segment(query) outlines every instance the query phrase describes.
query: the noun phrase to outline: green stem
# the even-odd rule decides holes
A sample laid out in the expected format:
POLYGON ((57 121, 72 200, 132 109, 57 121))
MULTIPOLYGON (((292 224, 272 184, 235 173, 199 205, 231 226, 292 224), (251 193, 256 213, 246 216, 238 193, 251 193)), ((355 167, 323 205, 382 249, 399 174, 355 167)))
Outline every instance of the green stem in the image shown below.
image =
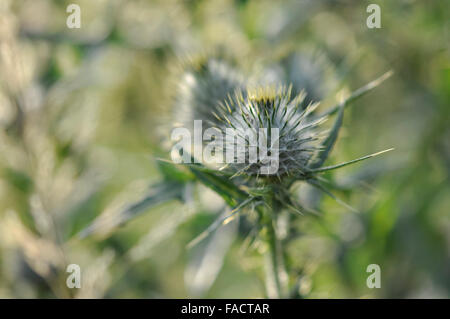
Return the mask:
POLYGON ((288 297, 288 280, 287 273, 285 269, 284 259, 282 245, 281 241, 278 239, 276 227, 276 218, 277 212, 274 210, 265 211, 266 226, 267 232, 266 234, 267 250, 265 257, 266 285, 267 294, 269 298, 284 298, 288 297))

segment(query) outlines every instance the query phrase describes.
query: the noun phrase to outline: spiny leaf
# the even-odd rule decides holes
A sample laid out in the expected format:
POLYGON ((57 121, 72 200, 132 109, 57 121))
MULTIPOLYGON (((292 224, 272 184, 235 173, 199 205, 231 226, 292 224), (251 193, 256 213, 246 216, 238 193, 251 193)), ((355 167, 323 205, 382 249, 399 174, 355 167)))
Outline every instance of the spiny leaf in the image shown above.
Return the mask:
POLYGON ((162 182, 162 183, 152 186, 147 196, 116 214, 110 215, 100 215, 94 222, 79 233, 79 238, 84 238, 94 233, 101 232, 107 232, 119 226, 120 226, 144 212, 150 208, 168 201, 176 199, 181 199, 183 194, 184 184, 169 182, 162 182))
POLYGON ((237 200, 247 197, 247 194, 240 189, 226 177, 219 176, 215 173, 212 173, 207 171, 203 171, 194 166, 189 167, 193 173, 198 179, 202 183, 213 190, 218 194, 226 201, 228 205, 233 206, 237 204, 237 200))
MULTIPOLYGON (((237 200, 247 197, 247 194, 238 188, 234 183, 230 181, 228 177, 220 176, 225 174, 218 175, 218 171, 210 169, 195 161, 194 157, 190 155, 191 159, 191 163, 187 163, 177 164, 180 165, 187 166, 189 169, 197 179, 199 181, 209 188, 213 190, 218 194, 225 200, 228 205, 233 206, 237 204, 237 200)), ((170 163, 169 161, 160 159, 163 161, 166 161, 170 163)))
POLYGON ((332 115, 339 111, 340 107, 345 107, 349 105, 356 100, 370 91, 377 87, 383 82, 393 75, 394 71, 390 70, 378 78, 370 82, 369 83, 353 92, 348 98, 319 115, 319 117, 330 115, 332 115))
POLYGON ((255 197, 249 197, 233 209, 230 214, 225 215, 227 216, 222 216, 217 219, 204 231, 187 244, 187 248, 189 249, 196 245, 201 241, 207 237, 219 227, 226 224, 227 223, 233 218, 234 218, 236 214, 240 212, 242 208, 246 206, 254 200, 255 200, 255 197))
POLYGON ((309 170, 309 173, 318 173, 336 169, 339 168, 367 159, 380 155, 389 151, 391 151, 395 149, 393 148, 389 148, 391 149, 384 150, 379 152, 364 156, 360 158, 356 159, 350 161, 335 165, 322 167, 320 168, 309 170))
MULTIPOLYGON (((205 172, 212 173, 217 175, 230 176, 232 175, 232 173, 207 167, 203 165, 200 163, 194 163, 193 157, 191 157, 192 159, 192 163, 175 163, 169 160, 161 158, 157 158, 157 161, 176 168, 176 167, 180 167, 193 168, 193 169, 205 172)), ((195 177, 190 170, 188 171, 178 170, 181 172, 176 172, 180 174, 181 180, 192 181, 196 178, 195 177)), ((169 176, 168 176, 164 173, 163 172, 164 177, 168 177, 169 180, 174 179, 169 176)))
POLYGON ((165 180, 172 181, 185 182, 189 181, 193 179, 193 177, 192 173, 187 170, 183 170, 178 167, 173 163, 169 161, 160 159, 157 159, 157 162, 158 168, 161 173, 164 177, 165 180))
POLYGON ((339 198, 337 197, 322 185, 316 180, 315 179, 311 179, 307 181, 311 186, 315 187, 324 193, 332 198, 338 203, 342 205, 350 210, 354 212, 358 212, 358 210, 357 210, 350 205, 343 201, 339 198))
POLYGON ((331 130, 328 136, 322 144, 324 148, 319 152, 317 161, 312 164, 311 167, 312 169, 322 166, 328 157, 337 139, 339 131, 342 125, 343 119, 344 109, 344 105, 340 105, 338 115, 332 129, 331 130))

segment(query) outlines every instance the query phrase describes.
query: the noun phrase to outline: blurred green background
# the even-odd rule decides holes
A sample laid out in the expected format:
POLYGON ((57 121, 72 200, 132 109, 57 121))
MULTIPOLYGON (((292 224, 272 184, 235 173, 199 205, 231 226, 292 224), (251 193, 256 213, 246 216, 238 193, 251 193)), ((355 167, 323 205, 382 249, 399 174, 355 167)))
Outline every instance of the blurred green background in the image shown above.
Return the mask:
POLYGON ((299 236, 287 246, 292 265, 298 271, 299 295, 309 298, 446 298, 450 297, 450 1, 271 1, 265 0, 153 1, 97 0, 93 1, 1 0, 0 9, 0 298, 181 298, 185 297, 240 298, 264 298, 263 269, 258 247, 242 251, 249 225, 244 221, 229 224, 192 250, 185 245, 215 220, 222 200, 202 186, 194 186, 195 202, 187 204, 174 201, 150 209, 122 227, 81 239, 76 235, 101 214, 113 214, 144 195, 150 184, 161 179, 155 157, 168 157, 168 138, 173 117, 172 105, 177 74, 182 58, 218 49, 228 52, 246 72, 257 73, 260 65, 270 65, 284 51, 318 50, 331 62, 339 85, 324 99, 323 106, 335 104, 343 92, 356 89, 393 68, 395 75, 346 111, 344 127, 329 163, 337 163, 394 146, 395 152, 341 170, 329 176, 339 187, 338 194, 360 212, 355 213, 300 185, 297 195, 325 212, 321 218, 306 216, 293 225, 299 236), (82 288, 69 290, 65 286, 67 264, 79 264, 82 270, 82 288), (66 28, 66 7, 72 2, 81 6, 81 29, 66 28), (373 2, 381 6, 381 29, 368 29, 366 6, 373 2), (368 264, 381 266, 381 289, 369 289, 366 285, 368 264))

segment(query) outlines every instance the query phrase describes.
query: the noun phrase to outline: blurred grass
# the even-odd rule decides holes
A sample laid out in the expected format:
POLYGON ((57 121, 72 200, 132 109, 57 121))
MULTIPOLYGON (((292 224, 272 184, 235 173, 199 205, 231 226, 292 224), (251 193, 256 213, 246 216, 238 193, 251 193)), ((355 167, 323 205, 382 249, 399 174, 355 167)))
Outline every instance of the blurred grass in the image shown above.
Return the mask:
MULTIPOLYGON (((153 208, 112 233, 80 239, 75 235, 105 211, 114 212, 144 195, 150 184, 163 178, 154 158, 167 156, 166 152, 172 113, 171 109, 176 71, 182 57, 223 47, 247 72, 258 72, 258 63, 269 65, 291 50, 319 50, 331 61, 342 84, 338 89, 357 88, 392 68, 396 74, 381 87, 359 100, 345 116, 343 128, 332 156, 332 164, 388 147, 395 147, 395 154, 344 169, 329 177, 339 186, 338 194, 361 213, 353 213, 311 190, 299 188, 299 196, 305 196, 324 213, 320 218, 305 216, 292 225, 299 237, 288 246, 291 266, 299 273, 299 296, 313 297, 450 297, 450 42, 450 3, 446 1, 378 1, 382 11, 382 29, 368 29, 365 24, 367 2, 333 1, 75 1, 82 7, 82 28, 70 30, 65 27, 66 6, 74 1, 5 1, 0 3, 0 297, 71 297, 185 297, 199 296, 220 298, 263 297, 261 262, 257 243, 243 253, 241 247, 250 228, 244 219, 222 237, 232 245, 229 251, 218 251, 219 268, 212 280, 188 275, 189 265, 195 269, 208 247, 207 242, 189 251, 185 245, 207 227, 222 210, 223 202, 207 190, 193 188, 187 203, 173 201, 153 208), (75 292, 65 288, 65 264, 78 263, 83 269, 83 287, 75 292), (372 263, 380 264, 382 271, 382 289, 368 289, 366 267, 372 263)), ((324 101, 324 106, 335 105, 340 96, 338 92, 324 101)))

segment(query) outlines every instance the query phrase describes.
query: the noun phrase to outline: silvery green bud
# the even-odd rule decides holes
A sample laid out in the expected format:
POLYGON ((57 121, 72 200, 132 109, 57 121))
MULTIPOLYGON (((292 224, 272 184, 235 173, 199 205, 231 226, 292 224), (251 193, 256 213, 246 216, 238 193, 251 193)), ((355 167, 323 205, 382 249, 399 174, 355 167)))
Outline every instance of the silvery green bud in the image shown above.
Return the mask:
POLYGON ((227 135, 227 130, 231 129, 235 132, 236 138, 226 138, 222 141, 224 153, 229 154, 234 154, 234 163, 227 162, 227 166, 239 175, 243 174, 252 176, 269 175, 280 177, 287 175, 294 175, 303 174, 307 169, 307 165, 320 146, 321 135, 316 128, 327 118, 323 117, 312 120, 309 116, 318 104, 310 104, 303 110, 301 106, 305 98, 305 94, 301 93, 295 97, 291 97, 291 89, 281 88, 277 89, 269 88, 261 88, 247 91, 247 97, 237 94, 231 99, 222 104, 217 117, 221 124, 219 128, 223 135, 227 135), (278 170, 265 174, 260 170, 267 165, 260 156, 256 162, 251 156, 252 151, 260 154, 262 144, 267 147, 267 157, 278 156, 278 170), (273 128, 278 131, 276 137, 272 136, 273 128), (258 135, 261 130, 266 133, 258 135))

